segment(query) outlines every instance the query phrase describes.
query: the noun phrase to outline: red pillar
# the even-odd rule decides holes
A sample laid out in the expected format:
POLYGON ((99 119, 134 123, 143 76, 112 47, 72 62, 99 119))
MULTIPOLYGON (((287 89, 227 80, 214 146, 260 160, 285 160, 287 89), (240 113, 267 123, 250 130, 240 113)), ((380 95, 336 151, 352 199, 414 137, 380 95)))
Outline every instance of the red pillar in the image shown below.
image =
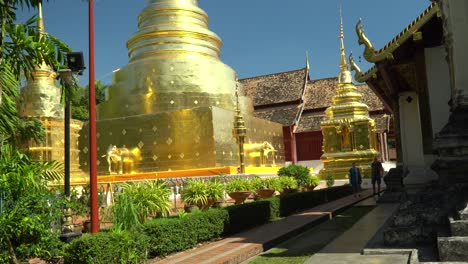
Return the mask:
POLYGON ((297 162, 297 154, 296 143, 296 139, 294 131, 295 129, 295 125, 291 125, 293 126, 290 126, 291 150, 291 160, 292 164, 296 164, 297 162))
POLYGON ((99 229, 99 214, 97 184, 97 175, 96 162, 97 158, 96 147, 96 124, 95 101, 95 89, 94 54, 94 0, 89 0, 89 70, 89 140, 90 162, 89 160, 90 168, 90 183, 91 205, 91 233, 97 233, 99 229))

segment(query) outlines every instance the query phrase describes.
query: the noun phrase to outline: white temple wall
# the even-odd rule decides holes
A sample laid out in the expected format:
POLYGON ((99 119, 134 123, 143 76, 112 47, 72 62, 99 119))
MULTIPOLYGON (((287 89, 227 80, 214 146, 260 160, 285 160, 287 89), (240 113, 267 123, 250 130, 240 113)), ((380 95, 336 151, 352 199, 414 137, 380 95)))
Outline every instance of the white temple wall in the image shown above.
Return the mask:
POLYGON ((430 106, 431 108, 431 116, 432 130, 434 135, 442 129, 447 122, 450 114, 450 108, 448 103, 451 97, 450 80, 450 75, 447 61, 446 60, 446 51, 444 45, 432 48, 426 48, 425 52, 426 72, 430 106))

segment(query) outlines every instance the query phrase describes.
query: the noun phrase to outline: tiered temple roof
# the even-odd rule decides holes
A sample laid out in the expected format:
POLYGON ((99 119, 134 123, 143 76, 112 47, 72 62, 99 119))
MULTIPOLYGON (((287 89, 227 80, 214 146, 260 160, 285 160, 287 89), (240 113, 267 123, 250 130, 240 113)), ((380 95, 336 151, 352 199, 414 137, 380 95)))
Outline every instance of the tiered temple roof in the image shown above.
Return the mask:
MULTIPOLYGON (((299 133, 303 132, 316 131, 320 131, 320 123, 325 117, 324 110, 329 106, 332 99, 336 92, 337 82, 338 80, 336 76, 331 78, 326 78, 312 81, 307 84, 304 102, 304 108, 297 131, 299 133)), ((386 125, 379 126, 378 124, 386 124, 387 116, 384 117, 384 107, 381 101, 371 89, 365 84, 356 86, 359 92, 363 95, 362 102, 369 106, 369 112, 371 113, 371 117, 375 119, 377 127, 377 131, 383 131, 387 129, 386 125), (385 120, 378 121, 383 118, 385 120)))
POLYGON ((301 69, 278 73, 248 78, 240 80, 245 94, 253 99, 255 112, 254 116, 282 124, 284 126, 294 125, 298 120, 302 111, 303 103, 303 97, 308 80, 309 82, 308 66, 301 69))
MULTIPOLYGON (((245 94, 253 99, 255 112, 253 114, 257 117, 279 123, 285 126, 293 125, 297 120, 298 124, 297 132, 320 131, 320 123, 324 118, 324 110, 329 106, 337 86, 337 77, 327 78, 311 81, 308 76, 307 67, 301 69, 243 79, 239 81, 243 86, 245 94)), ((359 91, 363 94, 363 102, 368 105, 372 118, 376 120, 377 131, 383 131, 388 129, 388 116, 384 114, 384 107, 381 101, 371 89, 365 84, 357 86, 359 91)))

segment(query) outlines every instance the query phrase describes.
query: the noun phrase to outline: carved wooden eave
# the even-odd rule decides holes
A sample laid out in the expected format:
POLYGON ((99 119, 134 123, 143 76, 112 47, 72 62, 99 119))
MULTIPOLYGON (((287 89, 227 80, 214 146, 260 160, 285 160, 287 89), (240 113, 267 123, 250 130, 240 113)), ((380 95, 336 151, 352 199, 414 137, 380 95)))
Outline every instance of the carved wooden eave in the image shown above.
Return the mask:
POLYGON ((394 55, 393 52, 397 49, 404 43, 410 39, 418 39, 422 36, 418 33, 423 26, 435 16, 440 17, 441 13, 439 6, 436 2, 433 2, 425 11, 414 20, 401 32, 389 42, 381 49, 377 50, 375 48, 365 34, 360 19, 356 26, 356 31, 358 38, 358 42, 365 45, 364 57, 367 61, 372 62, 377 62, 382 61, 388 59, 393 59, 394 55))

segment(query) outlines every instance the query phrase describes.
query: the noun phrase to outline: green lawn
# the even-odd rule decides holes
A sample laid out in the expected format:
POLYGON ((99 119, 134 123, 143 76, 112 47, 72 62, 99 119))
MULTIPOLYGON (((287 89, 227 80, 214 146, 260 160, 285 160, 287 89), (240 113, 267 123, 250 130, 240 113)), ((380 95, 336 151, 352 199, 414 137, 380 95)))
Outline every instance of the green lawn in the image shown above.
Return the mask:
POLYGON ((298 236, 286 241, 274 248, 252 259, 248 264, 282 264, 286 263, 291 264, 301 264, 337 237, 354 225, 359 219, 372 210, 376 206, 356 206, 346 210, 331 220, 314 227, 298 236))

